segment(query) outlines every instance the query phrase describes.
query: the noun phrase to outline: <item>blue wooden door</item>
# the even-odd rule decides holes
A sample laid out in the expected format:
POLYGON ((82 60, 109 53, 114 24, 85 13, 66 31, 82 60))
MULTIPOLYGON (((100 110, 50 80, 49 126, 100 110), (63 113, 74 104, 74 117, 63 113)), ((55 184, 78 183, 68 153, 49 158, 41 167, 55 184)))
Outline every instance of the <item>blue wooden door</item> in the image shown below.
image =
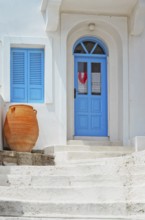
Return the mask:
POLYGON ((108 121, 107 117, 108 113, 107 112, 107 75, 106 60, 106 56, 98 57, 75 56, 75 64, 74 83, 75 81, 74 90, 75 113, 75 136, 108 136, 108 121))

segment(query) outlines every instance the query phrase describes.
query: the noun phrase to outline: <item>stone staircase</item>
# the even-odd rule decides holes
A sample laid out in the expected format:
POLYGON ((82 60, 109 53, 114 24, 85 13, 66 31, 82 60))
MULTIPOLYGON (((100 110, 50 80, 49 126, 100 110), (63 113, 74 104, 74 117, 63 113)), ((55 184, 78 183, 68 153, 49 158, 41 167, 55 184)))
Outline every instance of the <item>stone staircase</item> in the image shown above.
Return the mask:
POLYGON ((97 162, 96 159, 103 158, 110 158, 117 157, 129 154, 133 152, 133 151, 132 147, 112 146, 99 146, 93 145, 96 142, 91 143, 89 140, 89 144, 91 145, 74 145, 62 146, 58 146, 50 147, 45 149, 45 152, 46 156, 47 154, 51 155, 55 154, 55 160, 56 164, 60 165, 61 164, 68 164, 72 163, 76 164, 81 163, 95 163, 97 162))
POLYGON ((85 220, 140 220, 145 220, 145 152, 133 153, 131 148, 127 147, 111 146, 92 146, 71 145, 69 146, 56 146, 45 149, 45 154, 55 154, 56 158, 56 166, 0 166, 0 220, 85 220))

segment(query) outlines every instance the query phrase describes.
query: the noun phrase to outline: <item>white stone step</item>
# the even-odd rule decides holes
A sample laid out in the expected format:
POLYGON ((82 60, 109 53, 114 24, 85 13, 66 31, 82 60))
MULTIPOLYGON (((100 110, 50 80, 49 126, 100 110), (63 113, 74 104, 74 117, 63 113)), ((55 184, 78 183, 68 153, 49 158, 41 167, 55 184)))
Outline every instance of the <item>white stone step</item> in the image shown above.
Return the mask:
POLYGON ((126 168, 127 171, 130 176, 131 174, 131 176, 136 174, 140 175, 144 175, 145 173, 145 164, 140 164, 142 165, 138 164, 133 166, 132 165, 128 165, 126 168))
POLYGON ((87 201, 88 203, 95 202, 103 202, 101 203, 108 202, 118 202, 129 201, 133 202, 140 203, 140 202, 145 203, 145 184, 141 186, 139 185, 133 186, 129 184, 129 181, 124 187, 122 186, 106 186, 76 187, 57 187, 59 188, 51 187, 40 187, 36 186, 30 187, 23 186, 19 187, 14 186, 9 187, 1 186, 0 189, 0 200, 4 199, 5 200, 11 199, 12 197, 12 200, 27 201, 37 201, 42 200, 40 201, 59 202, 82 202, 87 201))
POLYGON ((130 180, 130 176, 127 175, 129 174, 124 175, 114 174, 116 175, 111 175, 107 174, 109 175, 94 175, 74 176, 33 176, 27 175, 23 176, 19 175, 1 175, 0 178, 0 186, 8 186, 12 185, 17 186, 26 186, 53 187, 60 187, 64 186, 69 187, 69 186, 76 187, 80 186, 81 187, 89 186, 87 187, 94 186, 105 186, 107 183, 107 186, 120 186, 124 185, 125 187, 128 183, 129 184, 133 186, 139 185, 138 186, 144 185, 145 181, 145 174, 133 174, 130 180))
POLYGON ((0 189, 0 199, 7 199, 11 198, 15 200, 24 201, 37 201, 42 200, 40 201, 55 202, 62 202, 60 201, 67 202, 81 202, 86 201, 91 203, 92 202, 109 202, 109 201, 113 202, 125 201, 125 196, 127 192, 126 188, 120 186, 118 187, 114 186, 110 186, 86 187, 67 187, 55 188, 51 187, 47 188, 37 187, 7 187, 1 186, 0 189), (111 196, 110 194, 111 191, 111 196))
POLYGON ((100 159, 107 159, 117 157, 121 157, 125 155, 129 155, 134 152, 134 148, 125 146, 106 146, 88 145, 68 145, 64 146, 57 146, 49 147, 45 148, 44 152, 47 154, 54 154, 55 156, 55 163, 58 165, 72 163, 85 163, 93 161, 100 159))
POLYGON ((42 166, 44 167, 38 166, 0 166, 0 175, 2 174, 9 175, 7 174, 16 175, 31 175, 35 176, 40 175, 38 176, 49 175, 54 175, 65 176, 63 175, 71 176, 75 176, 94 175, 104 175, 108 174, 112 175, 117 173, 120 174, 128 174, 126 173, 130 172, 133 174, 145 174, 145 164, 141 164, 141 165, 138 164, 133 166, 133 165, 118 164, 118 163, 114 161, 114 164, 110 162, 110 164, 108 163, 104 164, 100 162, 100 164, 94 164, 80 165, 76 165, 56 166, 42 166))
POLYGON ((137 187, 137 185, 133 187, 129 187, 128 190, 128 199, 131 201, 135 201, 139 203, 143 202, 141 203, 145 202, 145 182, 144 184, 140 186, 139 184, 137 187))
POLYGON ((80 152, 74 151, 70 151, 72 152, 67 152, 68 154, 68 159, 93 159, 100 158, 104 157, 102 158, 115 157, 124 156, 128 153, 121 151, 122 152, 117 151, 119 152, 114 151, 108 152, 98 152, 94 151, 96 152, 89 151, 85 152, 86 151, 78 151, 80 152))
MULTIPOLYGON (((102 161, 100 160, 98 162, 98 159, 82 159, 84 160, 80 159, 76 159, 78 160, 72 159, 74 160, 63 160, 63 162, 59 160, 56 160, 56 165, 60 166, 65 165, 87 165, 85 164, 89 165, 100 164, 98 163, 102 161)), ((113 158, 111 157, 110 157, 111 159, 113 158)), ((105 158, 103 158, 103 159, 107 159, 105 158)), ((117 158, 116 161, 118 158, 117 156, 117 158)), ((114 161, 109 161, 112 162, 114 161)), ((100 157, 99 160, 100 159, 101 159, 100 157)), ((117 164, 116 165, 117 167, 117 164)))
POLYGON ((141 186, 145 184, 145 173, 143 174, 135 174, 130 177, 127 173, 125 175, 121 175, 117 173, 113 175, 108 174, 108 175, 95 175, 68 176, 50 175, 52 176, 46 175, 37 176, 25 175, 6 175, 4 174, 0 175, 0 186, 29 186, 48 187, 59 188, 64 186, 67 187, 71 186, 72 187, 80 187, 107 186, 124 186, 128 185, 135 186, 141 186))
POLYGON ((52 147, 50 146, 45 148, 44 151, 47 154, 54 152, 63 151, 90 151, 95 152, 93 151, 102 152, 123 152, 130 153, 134 152, 134 148, 133 147, 123 146, 104 146, 88 145, 58 145, 56 146, 52 146, 52 147))
MULTIPOLYGON (((76 187, 82 187, 105 186, 115 186, 120 186, 125 185, 128 180, 128 176, 126 175, 117 175, 119 174, 113 175, 109 175, 111 174, 105 175, 94 175, 74 176, 62 176, 56 175, 58 176, 50 175, 52 176, 46 175, 40 176, 20 175, 6 175, 2 174, 4 175, 0 175, 0 186, 27 186, 52 187, 54 188, 59 187, 57 188, 64 187, 70 187, 68 186, 76 187)), ((136 182, 141 184, 145 176, 141 175, 142 176, 137 175, 137 177, 133 179, 132 178, 132 183, 136 185, 136 182)))
POLYGON ((81 176, 88 175, 104 175, 108 174, 113 175, 117 173, 122 174, 126 174, 129 172, 133 174, 145 174, 145 164, 140 164, 134 165, 127 163, 126 163, 125 159, 123 163, 123 161, 119 161, 119 159, 115 159, 117 160, 109 160, 103 161, 105 160, 100 160, 99 163, 90 164, 82 165, 75 164, 73 165, 53 166, 42 166, 44 167, 38 166, 0 166, 0 175, 2 174, 9 175, 7 174, 16 175, 31 175, 35 176, 40 175, 40 176, 45 175, 54 175, 65 176, 63 175, 72 176, 78 176, 83 175, 81 176))
POLYGON ((115 217, 116 219, 120 217, 121 216, 128 216, 130 215, 135 216, 136 214, 136 219, 139 220, 141 216, 142 217, 145 217, 145 203, 125 202, 120 202, 116 203, 112 202, 106 202, 102 203, 98 202, 92 202, 90 203, 86 201, 79 203, 81 202, 63 202, 65 201, 57 202, 46 202, 40 200, 38 201, 26 201, 12 200, 11 198, 8 200, 0 200, 0 216, 12 216, 17 217, 21 216, 26 217, 43 217, 41 218, 47 217, 51 217, 68 218, 69 220, 69 217, 74 218, 81 216, 81 217, 86 219, 86 218, 91 216, 92 218, 97 216, 103 219, 106 215, 106 218, 110 217, 111 218, 115 217))
POLYGON ((115 161, 113 165, 112 163, 108 164, 104 164, 100 162, 100 164, 82 165, 56 166, 43 166, 45 167, 37 166, 1 166, 0 169, 0 174, 2 174, 9 175, 7 174, 16 175, 31 175, 35 176, 37 175, 41 176, 46 175, 57 175, 62 176, 66 175, 69 176, 73 176, 96 175, 104 175, 108 174, 112 175, 117 173, 124 174, 126 173, 126 167, 120 166, 117 165, 117 160, 115 165, 115 161))
POLYGON ((45 218, 41 217, 6 217, 2 216, 4 217, 0 217, 0 220, 144 220, 144 217, 130 216, 118 216, 114 217, 114 216, 111 217, 107 216, 109 217, 104 216, 100 217, 101 216, 92 216, 84 217, 86 216, 68 217, 43 217, 45 218))
POLYGON ((83 145, 96 146, 120 146, 120 143, 118 142, 112 142, 109 140, 107 139, 109 138, 101 138, 97 137, 99 138, 94 138, 94 141, 92 136, 91 139, 83 137, 85 138, 82 140, 83 139, 79 140, 80 139, 73 140, 69 140, 67 141, 67 145, 81 145, 85 146, 83 145))
POLYGON ((125 153, 121 152, 98 152, 94 151, 96 152, 88 151, 70 151, 72 152, 68 151, 69 152, 65 151, 57 151, 59 152, 55 152, 55 160, 56 164, 62 164, 63 161, 63 163, 72 162, 77 162, 87 160, 89 161, 94 160, 98 158, 108 158, 117 157, 125 155, 125 153))

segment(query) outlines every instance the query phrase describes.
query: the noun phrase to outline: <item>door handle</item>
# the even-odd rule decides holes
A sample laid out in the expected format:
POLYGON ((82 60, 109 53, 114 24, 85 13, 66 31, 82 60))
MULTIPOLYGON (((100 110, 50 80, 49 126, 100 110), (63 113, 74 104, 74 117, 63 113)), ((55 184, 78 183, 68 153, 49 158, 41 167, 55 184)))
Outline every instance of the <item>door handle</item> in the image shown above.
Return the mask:
POLYGON ((76 97, 76 88, 74 88, 74 100, 76 97))

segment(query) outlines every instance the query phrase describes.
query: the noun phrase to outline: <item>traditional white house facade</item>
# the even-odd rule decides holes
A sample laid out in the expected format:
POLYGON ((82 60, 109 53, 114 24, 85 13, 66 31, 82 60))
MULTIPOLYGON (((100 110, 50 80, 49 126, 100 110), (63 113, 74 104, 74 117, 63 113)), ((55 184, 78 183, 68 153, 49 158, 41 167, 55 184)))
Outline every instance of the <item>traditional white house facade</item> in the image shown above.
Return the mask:
POLYGON ((144 144, 145 128, 145 98, 144 100, 145 89, 145 0, 139 0, 41 0, 0 0, 0 83, 1 105, 1 132, 7 110, 9 105, 23 103, 34 106, 37 111, 40 132, 36 147, 40 149, 52 145, 57 145, 66 144, 68 140, 78 139, 101 140, 106 140, 118 145, 132 145, 140 148, 144 144))

